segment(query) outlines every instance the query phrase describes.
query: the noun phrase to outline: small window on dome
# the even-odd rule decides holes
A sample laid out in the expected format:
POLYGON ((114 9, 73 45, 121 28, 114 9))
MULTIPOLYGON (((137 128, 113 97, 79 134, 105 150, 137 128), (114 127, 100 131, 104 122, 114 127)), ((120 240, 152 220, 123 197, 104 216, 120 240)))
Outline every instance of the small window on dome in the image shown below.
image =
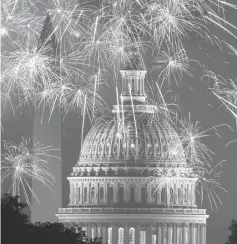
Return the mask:
POLYGON ((130 189, 130 202, 133 203, 135 202, 135 187, 132 186, 130 189))
POLYGON ((108 203, 113 203, 114 192, 113 187, 109 187, 108 194, 108 203))
POLYGON ((141 203, 146 203, 146 189, 143 185, 143 187, 141 187, 141 203))
POLYGON ((119 195, 118 193, 119 201, 120 203, 124 203, 124 188, 125 187, 121 186, 119 188, 119 195))
POLYGON ((173 188, 170 188, 170 202, 173 203, 174 201, 174 193, 173 188))
POLYGON ((96 199, 95 198, 95 187, 92 187, 91 190, 91 202, 94 203, 96 199))
POLYGON ((156 203, 157 193, 156 189, 154 188, 156 187, 152 187, 151 192, 151 201, 152 203, 156 203))
POLYGON ((87 202, 87 198, 88 200, 87 195, 87 187, 84 187, 84 202, 87 202))
POLYGON ((181 203, 182 197, 182 193, 180 187, 178 190, 178 201, 180 205, 181 203))
POLYGON ((103 202, 104 198, 104 190, 103 186, 100 186, 99 195, 100 202, 103 202))
POLYGON ((162 203, 166 203, 167 202, 166 197, 166 189, 163 187, 161 191, 161 201, 162 203))

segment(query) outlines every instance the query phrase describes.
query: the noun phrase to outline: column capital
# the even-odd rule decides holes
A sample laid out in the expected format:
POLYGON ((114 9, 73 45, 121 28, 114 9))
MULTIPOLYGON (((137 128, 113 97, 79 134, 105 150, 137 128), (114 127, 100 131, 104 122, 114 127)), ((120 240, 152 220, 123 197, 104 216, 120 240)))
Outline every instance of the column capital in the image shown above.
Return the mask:
POLYGON ((200 226, 201 227, 206 227, 206 224, 205 223, 201 223, 200 226))
POLYGON ((194 224, 197 229, 200 225, 199 223, 198 223, 196 223, 194 224))
POLYGON ((184 227, 188 228, 189 227, 189 223, 182 223, 182 227, 183 227, 186 228, 184 227))
POLYGON ((182 223, 176 223, 176 226, 180 228, 182 227, 182 223))

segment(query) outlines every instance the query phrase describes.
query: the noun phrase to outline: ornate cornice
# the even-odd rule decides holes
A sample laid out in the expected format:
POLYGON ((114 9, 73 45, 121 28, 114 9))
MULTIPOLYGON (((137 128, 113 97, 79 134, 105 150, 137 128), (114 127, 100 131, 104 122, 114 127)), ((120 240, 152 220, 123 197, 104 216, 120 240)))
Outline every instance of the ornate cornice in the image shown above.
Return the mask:
POLYGON ((104 214, 117 214, 121 213, 138 214, 148 214, 146 213, 153 214, 169 214, 196 215, 203 215, 207 216, 206 214, 206 210, 204 209, 182 209, 154 208, 59 208, 58 211, 59 214, 88 214, 86 213, 95 214, 99 214, 97 213, 104 214))

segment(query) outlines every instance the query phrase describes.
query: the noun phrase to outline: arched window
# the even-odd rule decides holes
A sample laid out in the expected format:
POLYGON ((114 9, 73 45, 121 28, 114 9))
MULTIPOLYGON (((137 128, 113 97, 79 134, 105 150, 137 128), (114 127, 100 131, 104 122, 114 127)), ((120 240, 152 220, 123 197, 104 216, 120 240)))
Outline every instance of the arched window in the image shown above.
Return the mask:
POLYGON ((112 244, 112 227, 109 227, 108 230, 108 244, 112 244))
POLYGON ((185 187, 184 190, 184 201, 186 204, 187 200, 187 187, 183 186, 185 187))
POLYGON ((163 187, 161 191, 161 201, 162 203, 166 203, 167 202, 166 199, 166 191, 164 187, 163 187))
POLYGON ((103 186, 100 186, 99 191, 99 198, 100 202, 103 202, 104 198, 104 190, 103 186))
POLYGON ((157 193, 156 189, 154 188, 156 187, 152 187, 151 190, 151 201, 152 203, 156 203, 157 193))
POLYGON ((135 91, 135 79, 132 79, 132 87, 131 92, 134 93, 135 91))
POLYGON ((152 244, 156 244, 156 235, 152 235, 152 244))
POLYGON ((135 187, 132 186, 130 189, 130 202, 135 202, 135 187))
POLYGON ((87 198, 88 200, 87 195, 87 187, 84 187, 84 202, 87 202, 87 198))
POLYGON ((113 187, 109 187, 108 194, 108 203, 113 203, 113 199, 114 195, 113 187))
POLYGON ((91 236, 92 240, 96 237, 95 234, 95 228, 93 226, 91 229, 91 236))
POLYGON ((191 197, 190 194, 191 196, 190 191, 190 187, 191 186, 187 185, 187 202, 190 203, 191 201, 191 197))
POLYGON ((170 188, 170 202, 173 203, 174 201, 174 193, 173 188, 170 188))
POLYGON ((146 244, 146 231, 140 231, 140 244, 146 244))
POLYGON ((124 229, 123 228, 119 228, 118 231, 118 244, 124 244, 124 229))
POLYGON ((135 229, 134 228, 130 228, 129 231, 129 244, 135 244, 135 229))
POLYGON ((146 203, 146 189, 143 185, 143 187, 141 187, 141 203, 146 203))
POLYGON ((102 237, 101 232, 101 227, 97 227, 97 231, 96 235, 98 238, 102 237))
POLYGON ((91 202, 94 203, 95 201, 95 187, 91 187, 91 202))
POLYGON ((181 198, 182 200, 182 193, 180 187, 178 190, 178 203, 181 204, 182 203, 181 198))
POLYGON ((78 187, 78 202, 82 201, 81 200, 81 189, 82 188, 78 187))
POLYGON ((119 187, 119 192, 118 197, 119 195, 119 201, 120 203, 124 203, 124 187, 122 186, 119 187))

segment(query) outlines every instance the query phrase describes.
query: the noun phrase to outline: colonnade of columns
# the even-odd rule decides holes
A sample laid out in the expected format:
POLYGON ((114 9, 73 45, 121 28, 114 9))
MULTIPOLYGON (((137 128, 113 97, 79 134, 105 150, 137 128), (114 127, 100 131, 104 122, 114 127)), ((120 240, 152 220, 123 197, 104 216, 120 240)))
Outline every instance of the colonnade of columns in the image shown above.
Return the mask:
POLYGON ((116 182, 112 184, 108 183, 89 183, 80 182, 76 183, 70 183, 70 204, 86 204, 91 203, 95 204, 106 203, 117 203, 128 202, 139 203, 164 204, 176 204, 195 205, 195 186, 192 184, 187 184, 179 186, 175 184, 173 187, 158 189, 146 186, 141 184, 133 185, 135 184, 126 185, 116 182), (133 188, 135 198, 131 200, 131 194, 133 188), (120 191, 121 187, 123 190, 123 196, 121 196, 120 191))
POLYGON ((102 237, 103 244, 206 244, 206 224, 200 223, 192 223, 159 223, 155 225, 148 224, 146 225, 136 225, 118 224, 90 223, 88 224, 82 223, 78 225, 83 227, 86 232, 87 238, 102 237), (134 230, 130 232, 131 228, 134 230), (122 231, 122 236, 120 232, 120 231, 122 231))

